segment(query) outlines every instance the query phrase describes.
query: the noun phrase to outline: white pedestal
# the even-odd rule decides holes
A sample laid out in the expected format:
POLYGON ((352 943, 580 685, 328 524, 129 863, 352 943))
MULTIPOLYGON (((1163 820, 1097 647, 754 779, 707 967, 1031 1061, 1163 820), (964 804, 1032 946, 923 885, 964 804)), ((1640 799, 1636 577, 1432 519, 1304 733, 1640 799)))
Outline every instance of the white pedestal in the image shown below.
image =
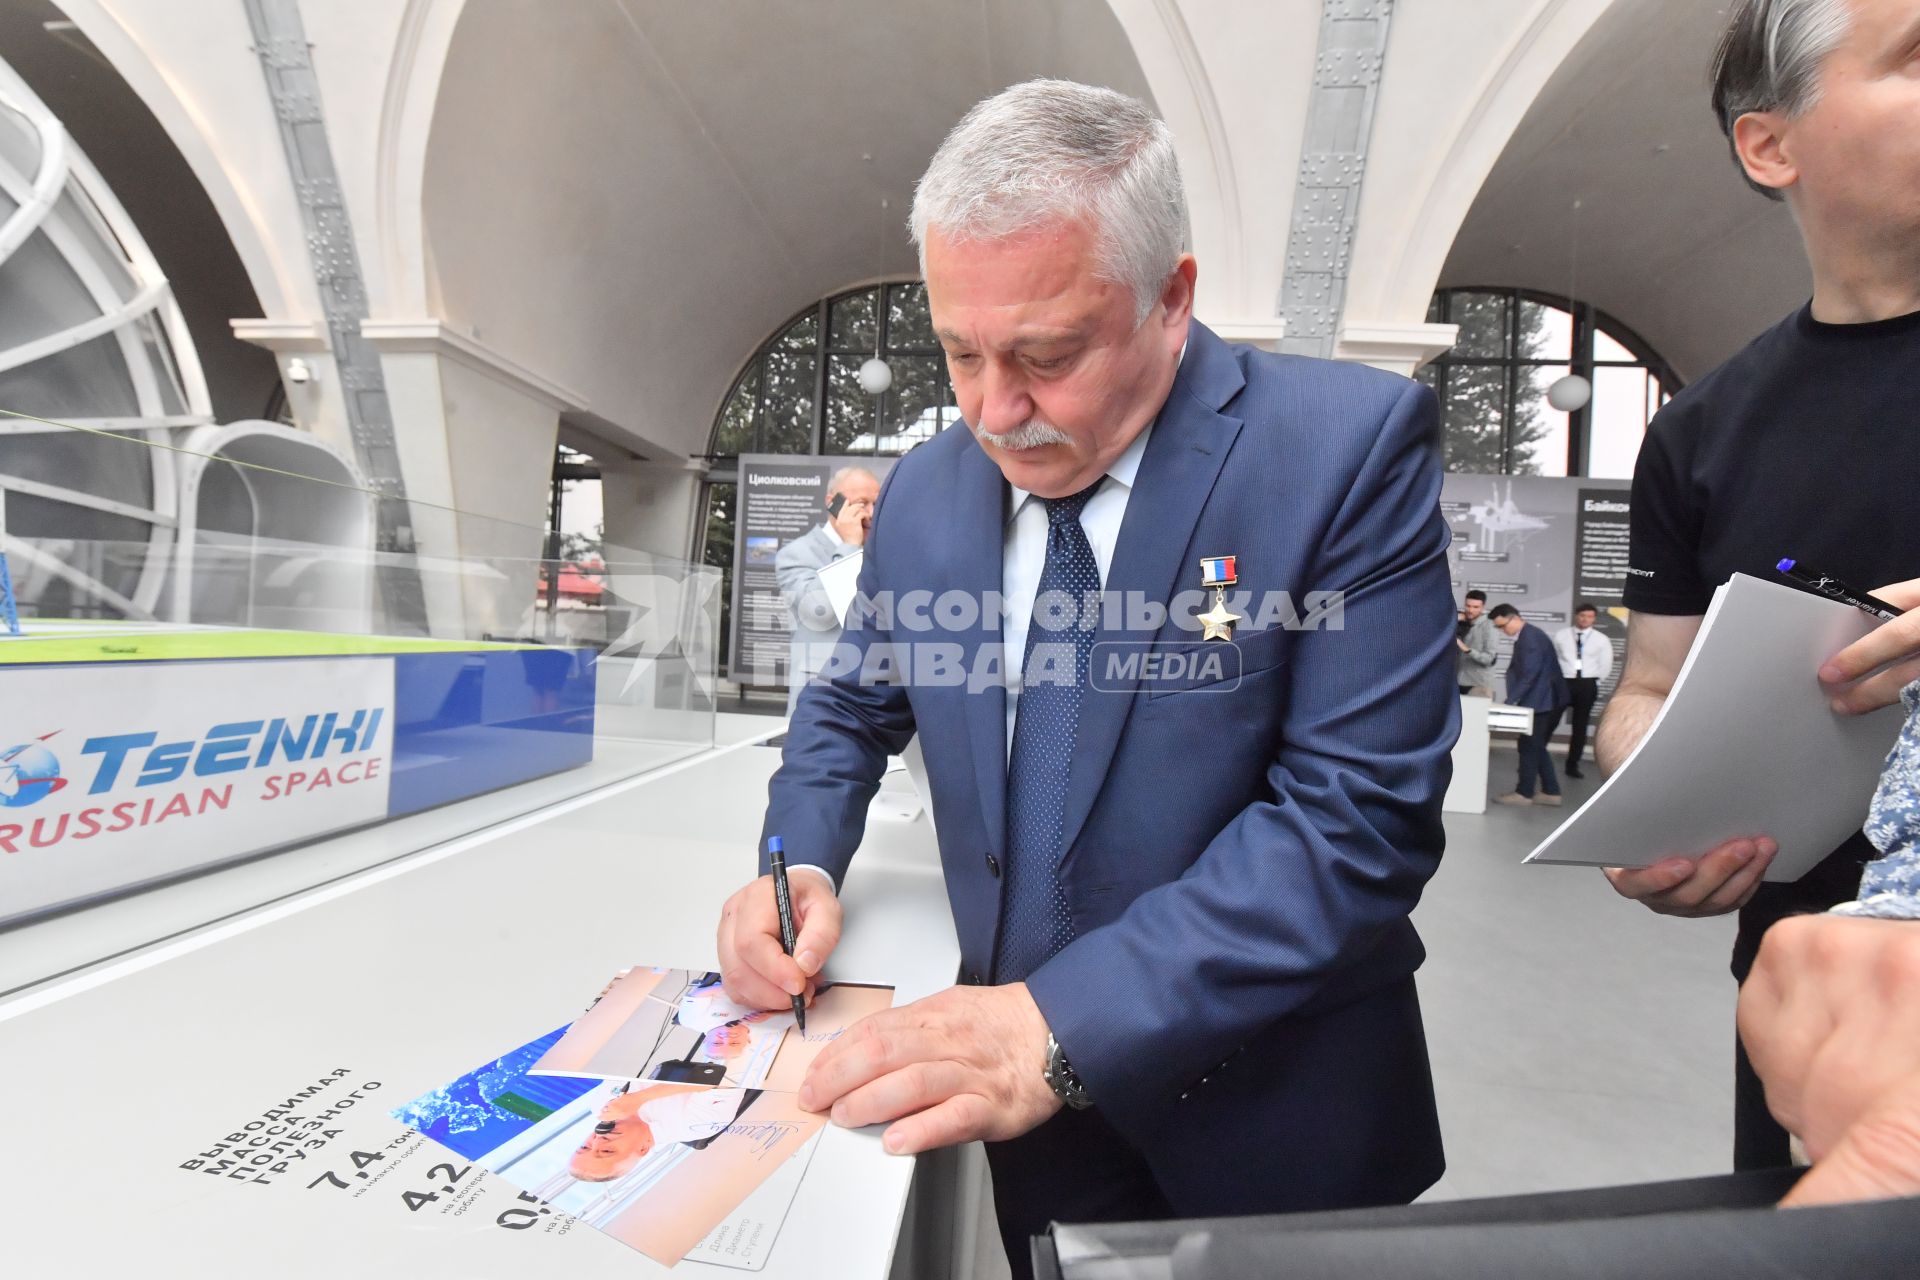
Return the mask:
POLYGON ((1453 777, 1442 804, 1445 812, 1482 813, 1486 811, 1490 747, 1489 708, 1494 704, 1485 696, 1462 695, 1460 699, 1461 713, 1461 731, 1452 751, 1453 777))

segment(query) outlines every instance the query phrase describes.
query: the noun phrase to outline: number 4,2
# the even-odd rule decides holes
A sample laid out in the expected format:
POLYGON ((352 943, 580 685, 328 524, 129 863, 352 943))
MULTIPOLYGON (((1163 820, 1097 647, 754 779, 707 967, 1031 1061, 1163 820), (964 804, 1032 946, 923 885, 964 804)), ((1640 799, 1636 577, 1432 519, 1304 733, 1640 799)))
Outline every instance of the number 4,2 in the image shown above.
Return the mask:
MULTIPOLYGON (((443 1170, 446 1181, 441 1190, 450 1193, 454 1190, 454 1186, 472 1167, 458 1168, 449 1163, 434 1164, 427 1172, 429 1180, 438 1181, 443 1170)), ((417 1212, 423 1205, 437 1201, 439 1197, 438 1193, 406 1191, 401 1194, 410 1211, 417 1212)))

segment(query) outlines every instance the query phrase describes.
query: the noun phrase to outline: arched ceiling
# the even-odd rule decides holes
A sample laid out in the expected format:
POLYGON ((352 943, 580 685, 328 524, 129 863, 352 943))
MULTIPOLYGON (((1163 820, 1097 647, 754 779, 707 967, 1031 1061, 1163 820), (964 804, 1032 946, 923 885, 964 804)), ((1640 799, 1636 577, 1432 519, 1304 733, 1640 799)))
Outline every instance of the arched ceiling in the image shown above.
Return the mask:
POLYGON ((1639 332, 1688 380, 1699 377, 1811 295, 1811 278, 1790 213, 1748 189, 1733 166, 1708 104, 1707 67, 1727 6, 1723 3, 1616 0, 1551 79, 1510 141, 1475 200, 1442 272, 1441 285, 1521 286, 1564 294, 1571 287, 1639 332), (1577 219, 1577 282, 1573 252, 1577 219))
POLYGON ((774 325, 815 298, 861 280, 916 270, 904 223, 913 184, 944 133, 974 101, 1035 75, 1067 76, 1150 97, 1138 63, 1106 0, 897 1, 821 0, 778 5, 752 0, 656 3, 651 0, 490 0, 466 6, 449 53, 428 150, 424 199, 431 289, 441 318, 585 397, 600 423, 681 454, 700 453, 732 375, 774 325))

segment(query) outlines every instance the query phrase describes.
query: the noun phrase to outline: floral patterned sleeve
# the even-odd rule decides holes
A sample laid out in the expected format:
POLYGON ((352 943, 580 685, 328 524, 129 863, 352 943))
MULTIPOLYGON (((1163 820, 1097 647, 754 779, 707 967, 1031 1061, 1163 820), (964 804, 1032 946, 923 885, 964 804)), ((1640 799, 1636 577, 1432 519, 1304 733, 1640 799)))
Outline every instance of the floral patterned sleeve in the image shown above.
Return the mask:
POLYGON ((1835 914, 1892 919, 1920 919, 1920 680, 1903 689, 1901 699, 1907 710, 1907 719, 1889 756, 1871 804, 1864 832, 1881 856, 1866 865, 1857 900, 1832 908, 1835 914))

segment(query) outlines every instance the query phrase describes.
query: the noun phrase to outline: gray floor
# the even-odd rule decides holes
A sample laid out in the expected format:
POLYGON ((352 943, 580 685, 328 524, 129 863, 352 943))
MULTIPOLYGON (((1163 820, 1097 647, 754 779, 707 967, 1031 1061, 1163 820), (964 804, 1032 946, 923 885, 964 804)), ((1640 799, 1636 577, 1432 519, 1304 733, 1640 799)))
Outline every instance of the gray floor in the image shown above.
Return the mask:
MULTIPOLYGON (((1448 852, 1414 917, 1430 953, 1420 984, 1449 1160, 1448 1174, 1428 1197, 1446 1199, 1682 1177, 1726 1171, 1730 1152, 1734 986, 1727 970, 1733 921, 1666 919, 1618 898, 1597 869, 1519 865, 1521 857, 1599 785, 1591 769, 1585 782, 1568 781, 1565 809, 1491 807, 1486 815, 1447 814, 1448 852)), ((1515 753, 1496 747, 1490 779, 1494 793, 1512 789, 1515 753)))

